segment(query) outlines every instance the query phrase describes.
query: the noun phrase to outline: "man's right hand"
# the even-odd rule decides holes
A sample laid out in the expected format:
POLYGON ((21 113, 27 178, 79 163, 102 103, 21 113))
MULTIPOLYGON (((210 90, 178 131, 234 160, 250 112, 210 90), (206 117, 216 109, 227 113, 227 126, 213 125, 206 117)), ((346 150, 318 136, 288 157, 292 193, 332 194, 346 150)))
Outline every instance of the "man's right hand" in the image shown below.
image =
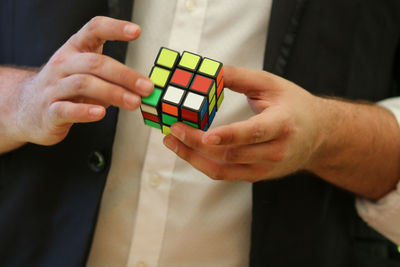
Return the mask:
MULTIPOLYGON (((140 96, 149 96, 153 89, 153 85, 147 77, 109 57, 102 55, 103 44, 108 40, 133 41, 141 34, 139 26, 129 22, 103 17, 95 17, 73 36, 53 55, 49 61, 39 72, 29 75, 10 89, 10 81, 6 83, 8 88, 0 88, 0 92, 8 91, 11 97, 0 99, 0 105, 7 105, 6 109, 2 109, 0 131, 7 131, 0 134, 2 141, 10 144, 0 144, 0 153, 18 144, 29 142, 44 145, 53 145, 63 140, 74 123, 83 123, 101 120, 105 115, 105 108, 110 105, 133 110, 138 108, 141 102, 140 96)), ((7 79, 6 75, 0 75, 0 79, 7 79)))

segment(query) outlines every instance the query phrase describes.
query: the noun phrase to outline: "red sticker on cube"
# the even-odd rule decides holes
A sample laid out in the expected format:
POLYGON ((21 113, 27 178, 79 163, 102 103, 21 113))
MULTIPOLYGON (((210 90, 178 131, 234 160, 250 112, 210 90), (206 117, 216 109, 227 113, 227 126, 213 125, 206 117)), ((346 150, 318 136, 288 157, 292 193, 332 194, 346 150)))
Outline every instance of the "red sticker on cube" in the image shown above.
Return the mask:
POLYGON ((193 76, 193 73, 177 68, 174 73, 170 82, 172 84, 179 87, 184 88, 188 88, 193 76))

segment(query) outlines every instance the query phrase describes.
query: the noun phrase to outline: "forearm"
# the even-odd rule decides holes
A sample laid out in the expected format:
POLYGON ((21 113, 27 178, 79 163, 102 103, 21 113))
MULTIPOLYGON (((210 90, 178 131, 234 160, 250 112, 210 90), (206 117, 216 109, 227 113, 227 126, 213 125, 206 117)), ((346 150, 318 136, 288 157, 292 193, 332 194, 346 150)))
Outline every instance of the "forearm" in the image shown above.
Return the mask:
POLYGON ((374 199, 380 198, 395 187, 400 178, 400 130, 396 120, 392 113, 378 106, 367 104, 350 103, 338 100, 322 99, 320 103, 323 111, 318 115, 322 132, 321 144, 311 161, 307 169, 329 182, 363 197, 374 199))
POLYGON ((183 124, 178 123, 171 127, 171 134, 164 139, 165 145, 179 156, 213 179, 235 180, 241 179, 252 182, 278 178, 302 170, 310 171, 328 182, 366 198, 377 199, 393 189, 400 177, 400 129, 394 116, 387 110, 371 104, 361 104, 323 98, 315 96, 293 83, 269 73, 228 66, 224 66, 224 83, 227 88, 246 95, 251 106, 257 114, 249 119, 210 129, 207 133, 203 133, 183 124))
POLYGON ((36 73, 34 70, 17 68, 13 67, 4 67, 0 66, 0 136, 0 154, 8 152, 22 146, 24 142, 16 139, 14 135, 16 127, 16 120, 15 115, 16 105, 18 105, 17 97, 19 91, 25 82, 36 73))

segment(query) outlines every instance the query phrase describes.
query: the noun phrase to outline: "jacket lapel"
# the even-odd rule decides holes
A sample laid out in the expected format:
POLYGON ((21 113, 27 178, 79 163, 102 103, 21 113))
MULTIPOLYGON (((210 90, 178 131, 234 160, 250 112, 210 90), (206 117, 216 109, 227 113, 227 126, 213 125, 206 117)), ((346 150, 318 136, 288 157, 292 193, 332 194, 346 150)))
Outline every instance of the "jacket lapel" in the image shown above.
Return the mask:
POLYGON ((268 36, 264 61, 264 69, 279 75, 284 75, 285 69, 292 47, 295 42, 297 30, 300 24, 304 8, 309 0, 274 0, 272 6, 271 15, 268 32, 268 36))
POLYGON ((131 20, 132 13, 134 2, 134 0, 107 0, 109 13, 108 15, 111 17, 126 20, 131 20))

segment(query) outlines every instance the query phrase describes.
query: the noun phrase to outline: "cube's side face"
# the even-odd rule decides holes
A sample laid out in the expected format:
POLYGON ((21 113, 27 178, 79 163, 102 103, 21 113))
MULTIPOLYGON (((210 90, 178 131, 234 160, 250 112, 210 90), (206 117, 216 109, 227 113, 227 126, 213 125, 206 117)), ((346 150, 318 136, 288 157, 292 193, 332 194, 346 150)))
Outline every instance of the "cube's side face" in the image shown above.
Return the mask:
POLYGON ((224 90, 222 90, 222 91, 219 98, 218 97, 217 104, 217 110, 219 110, 222 103, 224 99, 224 90))
POLYGON ((155 85, 155 89, 151 96, 142 98, 141 110, 145 124, 159 129, 165 134, 169 134, 171 125, 176 122, 181 121, 193 127, 206 131, 211 125, 217 111, 219 109, 224 98, 223 79, 223 66, 220 62, 207 58, 203 58, 196 54, 186 51, 181 55, 176 51, 162 47, 159 52, 155 61, 155 65, 150 74, 150 78, 155 85))
POLYGON ((162 89, 156 87, 151 95, 147 97, 142 98, 142 102, 140 107, 145 124, 155 128, 159 129, 161 128, 159 116, 160 116, 160 108, 161 97, 163 92, 162 89))

